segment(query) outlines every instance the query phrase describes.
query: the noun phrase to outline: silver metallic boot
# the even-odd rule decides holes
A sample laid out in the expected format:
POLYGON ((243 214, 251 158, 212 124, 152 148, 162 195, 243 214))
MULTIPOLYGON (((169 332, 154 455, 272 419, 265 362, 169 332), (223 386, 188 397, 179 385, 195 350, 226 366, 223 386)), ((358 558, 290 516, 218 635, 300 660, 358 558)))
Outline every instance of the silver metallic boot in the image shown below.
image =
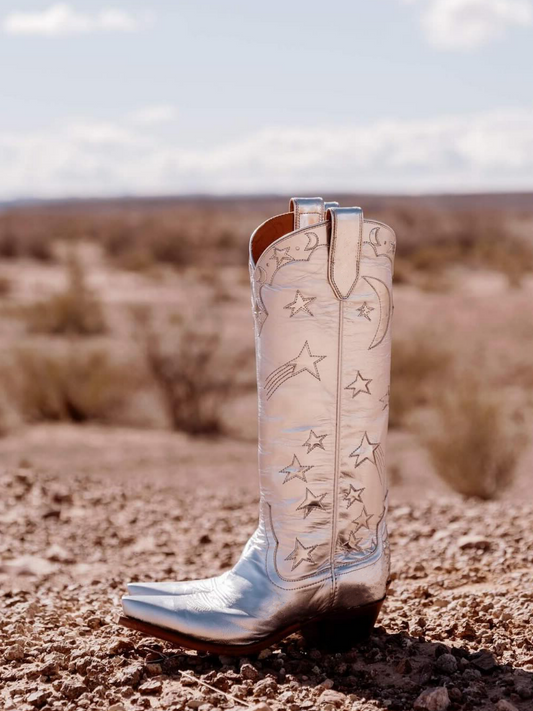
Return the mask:
POLYGON ((259 426, 261 497, 259 525, 236 565, 226 574, 200 582, 164 584, 175 588, 141 588, 138 594, 123 597, 124 625, 198 650, 239 654, 254 653, 300 628, 304 633, 327 634, 330 642, 348 644, 371 631, 384 597, 389 568, 389 558, 385 518, 387 493, 384 466, 384 445, 388 416, 392 263, 395 249, 395 234, 383 224, 364 220, 360 209, 331 207, 326 216, 320 199, 293 200, 294 211, 265 221, 253 234, 250 247, 259 393, 259 426))

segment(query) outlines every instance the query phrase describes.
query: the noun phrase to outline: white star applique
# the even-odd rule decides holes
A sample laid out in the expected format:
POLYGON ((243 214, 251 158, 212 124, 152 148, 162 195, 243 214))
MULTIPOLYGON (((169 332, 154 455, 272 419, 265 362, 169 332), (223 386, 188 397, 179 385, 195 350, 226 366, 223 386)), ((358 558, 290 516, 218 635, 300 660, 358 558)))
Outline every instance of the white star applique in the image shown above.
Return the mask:
POLYGON ((367 301, 363 302, 362 306, 357 309, 356 309, 359 313, 359 317, 364 317, 366 320, 371 321, 370 316, 369 314, 374 310, 376 310, 372 307, 368 306, 367 301))
POLYGON ((298 478, 307 483, 307 480, 305 475, 314 465, 302 466, 296 455, 293 455, 293 459, 290 465, 281 470, 280 473, 287 475, 283 482, 284 484, 293 479, 298 478))
POLYGON ((359 370, 357 373, 355 380, 344 388, 348 390, 352 390, 352 398, 355 398, 359 393, 371 394, 369 386, 373 379, 365 379, 359 370))
POLYGON ((306 492, 304 501, 298 506, 296 510, 304 510, 304 519, 315 509, 319 508, 325 510, 322 502, 327 494, 325 493, 318 496, 314 494, 309 488, 306 488, 306 492))
POLYGON ((294 258, 289 254, 290 247, 285 248, 283 249, 274 247, 272 256, 276 261, 277 268, 290 261, 293 261, 294 258))
POLYGON ((290 364, 294 364, 295 366, 294 370, 291 375, 293 376, 299 374, 300 372, 307 371, 317 379, 320 380, 319 372, 316 364, 323 360, 326 356, 312 355, 307 340, 302 349, 296 358, 289 361, 290 364))
POLYGON ((318 544, 306 547, 296 537, 295 542, 295 547, 291 553, 287 556, 285 560, 292 560, 292 566, 291 571, 295 570, 303 561, 313 563, 317 562, 312 558, 312 554, 318 546, 318 544))
POLYGON ((370 529, 369 522, 374 516, 373 514, 369 514, 364 506, 359 516, 351 522, 356 526, 353 533, 356 533, 362 528, 370 529))
POLYGON ((362 493, 365 489, 364 487, 357 489, 350 483, 349 489, 344 493, 342 498, 346 503, 346 509, 350 508, 355 502, 363 503, 362 498, 362 493))
POLYGON ((314 448, 319 448, 325 451, 325 447, 323 441, 327 434, 320 435, 316 435, 313 430, 311 430, 308 439, 304 442, 302 446, 307 446, 307 454, 314 450, 314 448))
POLYGON ((291 309, 290 317, 294 316, 301 311, 306 313, 311 316, 314 314, 309 310, 309 303, 316 299, 316 297, 304 297, 298 289, 297 291, 294 300, 282 308, 287 309, 291 309))
POLYGON ((377 466, 375 455, 376 451, 380 445, 379 443, 374 443, 370 442, 367 431, 365 432, 360 444, 349 456, 356 458, 355 468, 359 467, 366 460, 370 461, 377 466))

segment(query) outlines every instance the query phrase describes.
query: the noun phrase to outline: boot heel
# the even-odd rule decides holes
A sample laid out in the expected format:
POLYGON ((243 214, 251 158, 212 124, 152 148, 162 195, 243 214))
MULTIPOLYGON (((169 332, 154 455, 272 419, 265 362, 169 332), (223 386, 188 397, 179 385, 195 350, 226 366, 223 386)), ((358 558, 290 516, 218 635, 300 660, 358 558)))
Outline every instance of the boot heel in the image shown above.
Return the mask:
POLYGON ((330 650, 344 651, 351 648, 356 644, 366 640, 370 635, 378 618, 384 599, 362 606, 346 614, 329 615, 308 623, 301 631, 306 641, 314 646, 330 650))

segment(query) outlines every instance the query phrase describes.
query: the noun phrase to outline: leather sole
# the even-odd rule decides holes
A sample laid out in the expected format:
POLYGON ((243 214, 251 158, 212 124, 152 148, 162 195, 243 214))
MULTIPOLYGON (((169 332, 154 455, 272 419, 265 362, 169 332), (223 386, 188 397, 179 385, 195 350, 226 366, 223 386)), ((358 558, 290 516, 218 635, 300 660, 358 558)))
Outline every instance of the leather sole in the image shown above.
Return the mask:
POLYGON ((169 641, 181 647, 203 652, 233 656, 253 655, 294 633, 300 631, 306 640, 315 646, 339 651, 343 651, 368 638, 374 628, 385 597, 379 601, 361 606, 345 614, 326 615, 315 618, 305 623, 297 623, 276 632, 255 643, 242 645, 222 644, 199 639, 127 616, 120 616, 118 623, 122 626, 149 636, 169 641))

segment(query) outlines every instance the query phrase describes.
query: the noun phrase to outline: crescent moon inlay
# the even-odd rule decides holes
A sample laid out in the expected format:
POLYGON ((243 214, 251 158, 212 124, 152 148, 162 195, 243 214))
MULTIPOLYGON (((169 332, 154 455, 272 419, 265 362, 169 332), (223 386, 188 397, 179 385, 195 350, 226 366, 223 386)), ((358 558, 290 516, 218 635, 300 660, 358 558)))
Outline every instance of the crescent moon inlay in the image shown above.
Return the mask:
POLYGON ((307 232, 305 233, 308 238, 308 243, 304 251, 310 251, 314 249, 318 246, 319 238, 314 232, 307 232))
POLYGON ((377 295, 380 307, 379 322, 373 340, 369 346, 369 350, 374 348, 381 344, 385 337, 388 331, 390 323, 392 310, 392 301, 390 291, 387 285, 381 279, 374 277, 364 276, 363 278, 369 285, 377 295))
POLYGON ((378 235, 380 228, 379 226, 374 228, 370 231, 369 237, 369 241, 370 243, 373 247, 377 247, 381 246, 381 242, 379 240, 378 235), (375 240, 374 242, 373 238, 374 236, 375 240))

